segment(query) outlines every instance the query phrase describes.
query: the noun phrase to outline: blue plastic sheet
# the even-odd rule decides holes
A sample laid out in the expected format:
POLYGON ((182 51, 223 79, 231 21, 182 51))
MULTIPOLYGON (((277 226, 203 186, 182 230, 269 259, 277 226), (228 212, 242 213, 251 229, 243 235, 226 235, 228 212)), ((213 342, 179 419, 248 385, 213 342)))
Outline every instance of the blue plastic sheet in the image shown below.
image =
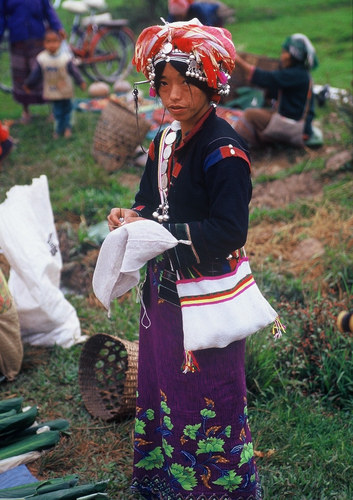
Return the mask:
POLYGON ((0 474, 0 490, 6 488, 28 484, 39 481, 31 473, 25 465, 20 465, 5 472, 0 474))

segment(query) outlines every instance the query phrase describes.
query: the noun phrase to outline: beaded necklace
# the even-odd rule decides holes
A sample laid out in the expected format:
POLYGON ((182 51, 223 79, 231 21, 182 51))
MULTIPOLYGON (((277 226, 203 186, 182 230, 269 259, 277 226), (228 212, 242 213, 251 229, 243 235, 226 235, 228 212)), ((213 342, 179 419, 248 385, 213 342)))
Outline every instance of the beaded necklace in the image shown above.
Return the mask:
POLYGON ((165 129, 162 133, 159 150, 158 167, 158 185, 161 202, 152 215, 160 223, 166 222, 169 220, 168 187, 168 167, 171 155, 173 151, 173 147, 177 137, 177 133, 180 129, 180 122, 174 120, 170 126, 165 129))

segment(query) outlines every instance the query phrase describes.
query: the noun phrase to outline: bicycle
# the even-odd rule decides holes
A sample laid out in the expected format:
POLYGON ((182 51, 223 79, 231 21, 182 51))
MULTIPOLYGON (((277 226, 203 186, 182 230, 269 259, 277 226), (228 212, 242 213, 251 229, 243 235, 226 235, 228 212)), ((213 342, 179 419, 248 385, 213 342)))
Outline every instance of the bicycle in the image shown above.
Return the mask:
POLYGON ((126 77, 132 70, 132 60, 135 43, 134 32, 129 28, 127 19, 112 19, 110 12, 96 13, 106 8, 105 0, 64 0, 61 4, 62 8, 74 14, 73 22, 69 36, 68 43, 76 63, 87 77, 93 81, 100 80, 113 84, 117 79, 126 77))
MULTIPOLYGON (((68 39, 67 48, 72 54, 77 65, 87 78, 93 81, 102 81, 112 84, 119 78, 124 79, 132 70, 132 60, 135 44, 134 32, 128 27, 128 19, 113 19, 109 12, 96 13, 106 8, 105 0, 66 0, 62 1, 58 0, 54 3, 55 8, 61 7, 74 15, 72 24, 68 39)), ((12 92, 11 79, 8 35, 6 32, 0 44, 0 60, 1 64, 0 89, 5 92, 12 92)))

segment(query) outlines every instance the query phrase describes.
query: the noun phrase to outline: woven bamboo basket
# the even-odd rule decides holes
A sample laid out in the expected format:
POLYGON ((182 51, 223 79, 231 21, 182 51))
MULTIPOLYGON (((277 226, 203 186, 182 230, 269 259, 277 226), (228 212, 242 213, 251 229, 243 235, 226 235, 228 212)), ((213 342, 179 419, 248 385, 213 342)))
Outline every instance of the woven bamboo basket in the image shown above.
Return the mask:
POLYGON ((139 143, 143 141, 151 125, 143 116, 139 115, 137 127, 136 114, 117 98, 114 99, 110 99, 102 111, 95 130, 92 153, 97 162, 106 170, 110 172, 117 170, 122 167, 127 159, 133 155, 139 143))
POLYGON ((135 410, 137 383, 138 353, 138 343, 126 340, 102 333, 98 333, 93 336, 84 344, 79 363, 79 385, 83 401, 90 415, 105 421, 117 421, 134 414, 135 410))

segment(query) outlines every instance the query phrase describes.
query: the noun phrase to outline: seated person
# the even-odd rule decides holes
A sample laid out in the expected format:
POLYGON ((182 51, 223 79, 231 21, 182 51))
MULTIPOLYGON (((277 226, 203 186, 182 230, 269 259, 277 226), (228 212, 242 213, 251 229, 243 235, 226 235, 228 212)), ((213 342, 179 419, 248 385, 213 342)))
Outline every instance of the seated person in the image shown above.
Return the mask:
MULTIPOLYGON (((268 95, 274 99, 274 105, 272 109, 256 108, 245 109, 243 117, 238 120, 235 127, 239 134, 243 136, 251 147, 258 147, 267 142, 274 142, 264 132, 275 110, 281 115, 292 120, 298 121, 305 117, 303 136, 304 141, 309 140, 313 133, 312 122, 314 115, 314 96, 312 90, 313 86, 310 71, 318 66, 318 62, 315 50, 309 39, 304 34, 293 34, 285 39, 280 58, 280 69, 272 71, 266 71, 253 66, 236 54, 236 62, 244 72, 249 82, 261 88, 266 89, 268 95)), ((288 143, 292 142, 288 138, 288 143)))
POLYGON ((192 0, 168 0, 168 15, 169 13, 168 22, 183 21, 187 21, 196 18, 204 25, 220 27, 224 25, 225 20, 231 17, 234 11, 221 2, 214 0, 206 0, 202 1, 192 0))

